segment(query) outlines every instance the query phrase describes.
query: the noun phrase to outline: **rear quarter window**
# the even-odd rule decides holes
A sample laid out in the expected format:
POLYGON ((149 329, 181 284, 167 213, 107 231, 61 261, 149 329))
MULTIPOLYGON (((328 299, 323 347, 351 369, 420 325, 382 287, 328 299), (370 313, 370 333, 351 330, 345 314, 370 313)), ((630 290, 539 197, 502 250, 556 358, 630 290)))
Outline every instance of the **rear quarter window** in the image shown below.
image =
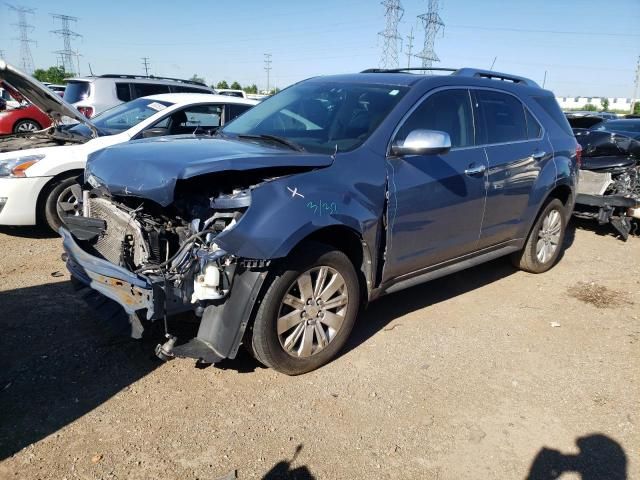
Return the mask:
POLYGON ((533 98, 538 105, 550 116, 556 125, 569 135, 573 136, 573 132, 566 118, 556 100, 553 96, 537 96, 533 98))
POLYGON ((131 100, 131 96, 130 83, 124 83, 116 82, 116 94, 117 98, 123 102, 127 102, 131 100))

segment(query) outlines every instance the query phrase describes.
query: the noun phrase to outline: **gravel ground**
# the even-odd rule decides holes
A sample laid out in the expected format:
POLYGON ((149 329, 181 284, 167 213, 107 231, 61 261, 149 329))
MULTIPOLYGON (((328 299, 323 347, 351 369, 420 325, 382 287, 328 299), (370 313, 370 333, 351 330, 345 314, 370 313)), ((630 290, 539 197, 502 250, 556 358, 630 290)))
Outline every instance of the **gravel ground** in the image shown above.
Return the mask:
POLYGON ((102 335, 85 304, 75 296, 61 258, 58 238, 38 238, 32 229, 0 229, 0 479, 198 479, 239 478, 355 479, 360 478, 479 479, 550 479, 572 470, 561 478, 640 478, 640 238, 622 241, 583 226, 569 232, 565 256, 554 270, 538 276, 515 271, 503 259, 383 298, 361 315, 347 348, 338 359, 316 372, 291 378, 262 367, 244 353, 234 360, 200 370, 190 359, 161 363, 152 357, 153 344, 109 340, 102 335))

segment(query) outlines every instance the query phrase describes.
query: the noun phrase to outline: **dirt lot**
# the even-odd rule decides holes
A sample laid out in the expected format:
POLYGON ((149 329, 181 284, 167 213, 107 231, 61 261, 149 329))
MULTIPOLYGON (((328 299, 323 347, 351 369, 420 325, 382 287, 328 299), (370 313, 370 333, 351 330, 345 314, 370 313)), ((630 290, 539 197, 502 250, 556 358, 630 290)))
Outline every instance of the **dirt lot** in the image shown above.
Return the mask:
POLYGON ((0 230, 0 479, 151 479, 218 479, 236 471, 238 478, 316 478, 525 479, 552 479, 551 469, 580 471, 561 478, 640 478, 640 238, 624 243, 601 232, 580 228, 569 232, 565 257, 552 272, 537 276, 514 271, 504 259, 381 299, 362 315, 346 351, 339 359, 318 371, 299 377, 286 377, 258 365, 246 354, 217 366, 198 370, 189 359, 162 364, 150 355, 154 344, 105 341, 85 304, 76 298, 60 256, 60 241, 55 238, 34 238, 31 230, 0 230))

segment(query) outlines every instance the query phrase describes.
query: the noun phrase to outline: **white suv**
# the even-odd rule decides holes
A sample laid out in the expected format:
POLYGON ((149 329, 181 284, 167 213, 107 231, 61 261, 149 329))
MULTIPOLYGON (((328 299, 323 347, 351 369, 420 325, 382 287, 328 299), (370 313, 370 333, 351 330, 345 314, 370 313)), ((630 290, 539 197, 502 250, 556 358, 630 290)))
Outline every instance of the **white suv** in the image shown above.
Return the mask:
POLYGON ((202 83, 194 81, 160 77, 150 77, 130 75, 107 74, 107 75, 80 77, 67 79, 66 88, 63 99, 74 106, 88 118, 92 117, 116 105, 138 98, 152 95, 168 93, 215 93, 215 91, 202 83))

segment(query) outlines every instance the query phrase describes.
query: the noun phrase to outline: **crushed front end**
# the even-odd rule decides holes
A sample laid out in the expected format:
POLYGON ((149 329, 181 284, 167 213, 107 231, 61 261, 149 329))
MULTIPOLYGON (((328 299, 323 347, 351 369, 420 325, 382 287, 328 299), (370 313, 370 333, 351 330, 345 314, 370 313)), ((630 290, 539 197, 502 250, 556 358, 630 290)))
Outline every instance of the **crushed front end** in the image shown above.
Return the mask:
POLYGON ((83 215, 65 218, 65 226, 60 229, 67 258, 67 266, 74 277, 122 306, 127 313, 141 316, 149 322, 164 320, 168 341, 157 349, 157 355, 165 360, 174 356, 192 357, 208 363, 235 357, 250 317, 253 305, 266 275, 267 261, 239 258, 221 249, 215 242, 218 235, 233 228, 251 204, 251 182, 256 179, 248 176, 245 184, 211 193, 211 184, 206 179, 180 184, 173 204, 163 207, 152 201, 131 196, 112 196, 99 187, 84 192, 83 215), (177 342, 168 330, 166 317, 189 311, 201 319, 197 336, 185 343, 177 342))
POLYGON ((601 225, 610 224, 625 241, 630 234, 637 233, 640 220, 640 142, 629 137, 604 131, 577 132, 576 137, 582 148, 582 162, 580 179, 574 212, 577 217, 597 220, 601 225))

